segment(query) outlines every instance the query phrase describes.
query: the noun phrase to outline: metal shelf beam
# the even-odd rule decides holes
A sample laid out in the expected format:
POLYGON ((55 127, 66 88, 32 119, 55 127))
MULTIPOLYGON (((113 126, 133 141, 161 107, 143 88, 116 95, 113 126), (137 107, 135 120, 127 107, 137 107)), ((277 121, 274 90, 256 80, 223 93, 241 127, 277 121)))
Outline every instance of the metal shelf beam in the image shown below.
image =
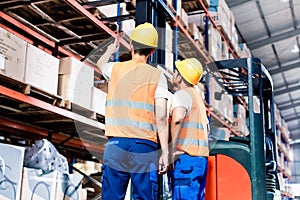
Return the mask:
POLYGON ((40 108, 59 115, 66 117, 75 121, 78 121, 87 125, 104 130, 104 124, 103 124, 99 122, 85 117, 76 113, 57 107, 45 102, 40 100, 15 91, 10 89, 3 86, 0 86, 0 94, 10 97, 10 98, 18 100, 23 102, 40 108))

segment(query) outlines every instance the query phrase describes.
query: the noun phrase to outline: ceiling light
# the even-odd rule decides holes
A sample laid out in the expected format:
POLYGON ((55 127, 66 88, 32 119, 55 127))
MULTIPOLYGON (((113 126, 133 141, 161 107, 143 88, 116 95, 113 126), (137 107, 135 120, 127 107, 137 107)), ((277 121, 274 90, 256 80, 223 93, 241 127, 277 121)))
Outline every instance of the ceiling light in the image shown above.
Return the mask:
POLYGON ((295 44, 293 47, 294 48, 290 51, 293 53, 298 53, 299 52, 299 48, 298 45, 295 44))
POLYGON ((289 2, 289 0, 279 0, 284 3, 289 2))

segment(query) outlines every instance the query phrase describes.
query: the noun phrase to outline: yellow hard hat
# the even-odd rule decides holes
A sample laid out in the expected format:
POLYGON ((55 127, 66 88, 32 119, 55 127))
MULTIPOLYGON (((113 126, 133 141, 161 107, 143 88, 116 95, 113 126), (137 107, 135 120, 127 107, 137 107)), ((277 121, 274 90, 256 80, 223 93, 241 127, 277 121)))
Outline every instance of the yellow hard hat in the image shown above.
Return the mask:
POLYGON ((195 85, 199 82, 201 77, 203 73, 203 68, 201 63, 195 58, 188 58, 186 59, 181 61, 177 61, 176 60, 175 65, 177 69, 186 81, 193 85, 195 85))
POLYGON ((130 39, 136 42, 152 47, 157 47, 158 38, 158 34, 156 30, 152 24, 146 22, 143 24, 141 24, 136 27, 133 31, 130 37, 130 39))

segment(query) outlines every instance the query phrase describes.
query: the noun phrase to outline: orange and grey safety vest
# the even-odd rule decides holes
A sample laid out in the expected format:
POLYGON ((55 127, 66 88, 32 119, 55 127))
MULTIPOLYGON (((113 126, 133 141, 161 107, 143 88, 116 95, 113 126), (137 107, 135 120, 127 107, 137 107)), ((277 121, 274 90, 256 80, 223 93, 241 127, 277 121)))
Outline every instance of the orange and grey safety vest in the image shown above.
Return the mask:
POLYGON ((112 71, 106 103, 105 120, 105 135, 109 137, 115 137, 136 138, 149 140, 157 143, 157 131, 155 113, 154 97, 161 73, 159 70, 147 64, 130 61, 122 62, 114 64, 112 71))
POLYGON ((192 99, 192 106, 190 111, 187 115, 183 120, 181 128, 178 139, 177 150, 182 151, 192 156, 203 156, 208 157, 209 155, 208 143, 207 124, 206 108, 202 99, 199 93, 194 89, 194 88, 190 87, 183 90, 189 93, 192 99))

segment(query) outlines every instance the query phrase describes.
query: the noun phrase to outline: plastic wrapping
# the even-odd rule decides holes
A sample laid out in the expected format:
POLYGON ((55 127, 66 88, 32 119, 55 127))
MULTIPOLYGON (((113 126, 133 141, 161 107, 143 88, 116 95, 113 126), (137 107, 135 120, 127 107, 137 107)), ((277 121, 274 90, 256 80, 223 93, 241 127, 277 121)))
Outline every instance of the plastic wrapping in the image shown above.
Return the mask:
POLYGON ((29 167, 39 169, 41 169, 46 173, 56 170, 62 173, 68 173, 69 171, 67 159, 58 152, 52 143, 45 139, 40 140, 36 141, 36 143, 29 147, 26 147, 25 153, 24 164, 25 167, 29 167))

